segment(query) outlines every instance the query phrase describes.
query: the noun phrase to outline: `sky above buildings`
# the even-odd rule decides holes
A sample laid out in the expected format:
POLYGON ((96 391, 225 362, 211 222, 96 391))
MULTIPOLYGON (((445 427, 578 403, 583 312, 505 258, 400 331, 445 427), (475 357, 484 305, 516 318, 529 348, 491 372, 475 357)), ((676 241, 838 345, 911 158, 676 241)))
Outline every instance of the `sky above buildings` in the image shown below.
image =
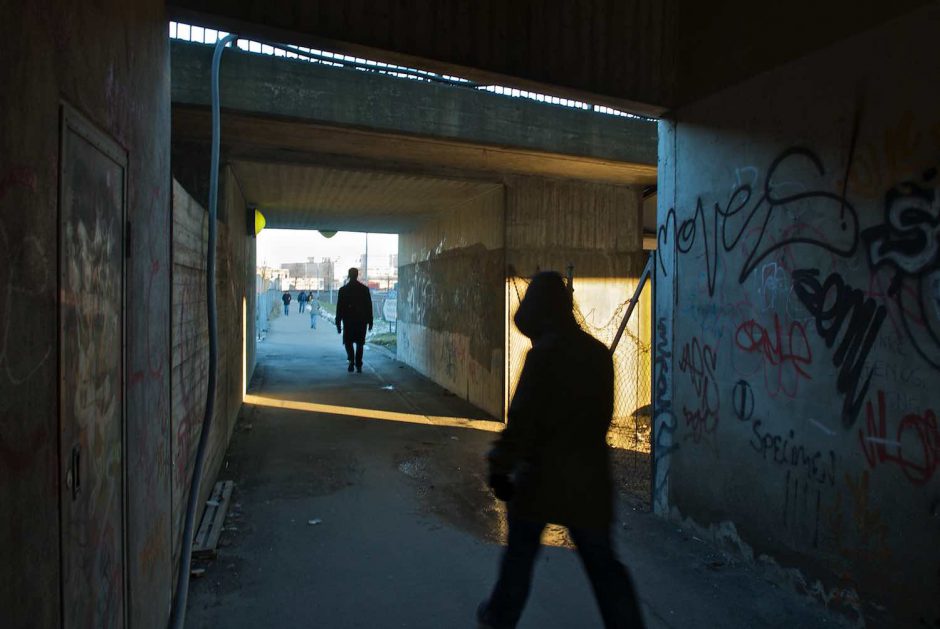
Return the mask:
MULTIPOLYGON (((331 238, 326 238, 316 231, 298 230, 264 229, 257 237, 257 265, 278 268, 284 263, 303 262, 312 257, 318 261, 324 258, 336 259, 337 273, 344 275, 349 266, 359 266, 360 256, 365 252, 366 234, 359 232, 338 232, 331 238)), ((369 267, 388 265, 388 256, 398 252, 398 234, 368 234, 368 246, 370 261, 369 267)))

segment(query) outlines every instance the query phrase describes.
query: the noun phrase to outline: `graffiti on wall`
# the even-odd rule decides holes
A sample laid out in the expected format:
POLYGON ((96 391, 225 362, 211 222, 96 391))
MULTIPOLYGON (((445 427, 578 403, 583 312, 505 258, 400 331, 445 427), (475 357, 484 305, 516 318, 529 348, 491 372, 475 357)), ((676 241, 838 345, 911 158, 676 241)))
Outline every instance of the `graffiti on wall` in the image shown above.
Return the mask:
POLYGON ((693 337, 690 343, 685 344, 682 351, 678 371, 688 375, 689 382, 694 392, 695 403, 692 408, 682 407, 686 425, 691 432, 693 441, 699 443, 704 435, 714 433, 719 425, 720 399, 716 375, 717 367, 717 355, 713 347, 700 341, 697 337, 693 337))
POLYGON ((797 245, 807 245, 840 257, 850 257, 857 251, 859 227, 856 209, 842 195, 812 186, 825 184, 821 181, 826 171, 820 158, 811 150, 801 147, 792 147, 781 152, 771 163, 761 186, 744 183, 736 186, 724 203, 714 203, 708 211, 705 200, 699 196, 690 218, 679 220, 675 209, 670 209, 658 231, 659 261, 663 274, 668 274, 662 250, 668 248, 679 256, 695 253, 703 256, 709 297, 715 295, 721 253, 729 253, 739 250, 744 254, 744 260, 737 272, 738 283, 743 283, 764 261, 777 252, 789 253, 790 248, 797 245), (790 170, 808 171, 820 182, 806 182, 795 188, 790 170), (813 223, 791 220, 794 216, 803 214, 810 203, 814 212, 813 223))
MULTIPOLYGON (((837 370, 834 387, 842 399, 841 422, 846 429, 854 426, 866 402, 873 374, 871 354, 890 309, 885 301, 893 300, 903 333, 930 368, 940 369, 940 197, 936 190, 938 179, 935 167, 924 171, 918 181, 899 182, 885 193, 883 222, 860 231, 857 210, 842 192, 830 192, 822 159, 810 149, 792 146, 775 156, 761 181, 756 169, 747 170, 749 181, 737 182, 725 201, 709 204, 699 195, 689 218, 679 219, 675 209, 670 209, 658 231, 659 259, 662 275, 675 271, 665 264, 667 250, 677 261, 690 255, 703 262, 704 283, 710 298, 717 299, 723 264, 730 267, 738 284, 744 284, 760 268, 757 303, 748 302, 745 312, 773 314, 767 325, 757 317, 749 317, 736 327, 731 362, 740 374, 750 376, 762 368, 767 394, 795 397, 802 380, 811 380, 812 346, 807 332, 812 329, 830 352, 831 363, 837 370), (873 276, 881 272, 890 274, 890 283, 881 300, 848 283, 839 272, 804 265, 810 251, 828 263, 852 258, 863 241, 873 276), (781 325, 780 314, 790 319, 781 325)), ((689 410, 688 423, 696 439, 717 424, 716 404, 689 410)), ((693 354, 679 366, 681 371, 690 373, 696 398, 702 396, 693 354)))
POLYGON ((738 168, 731 188, 712 201, 699 194, 690 211, 667 210, 658 232, 659 280, 669 278, 675 288, 658 315, 668 313, 693 327, 677 326, 672 349, 660 341, 655 359, 657 378, 673 380, 656 388, 655 456, 667 462, 665 473, 656 475, 654 487, 660 513, 668 509, 668 461, 679 443, 713 442, 712 457, 723 454, 726 434, 741 446, 740 453, 769 474, 764 482, 779 492, 769 514, 780 523, 780 534, 798 544, 834 549, 847 561, 843 576, 851 583, 853 561, 892 561, 888 520, 878 501, 883 485, 874 475, 895 474, 916 491, 931 485, 940 466, 940 434, 934 405, 921 403, 940 366, 940 175, 936 168, 916 169, 882 190, 863 224, 847 183, 852 173, 829 175, 821 157, 811 149, 795 147, 779 152, 766 169, 738 168), (792 402, 801 402, 785 417, 771 414, 771 407, 792 402), (722 402, 731 423, 720 422, 722 402))
MULTIPOLYGON (((749 370, 745 369, 744 373, 753 373, 758 370, 762 372, 765 389, 770 396, 784 395, 791 398, 796 396, 799 391, 800 380, 812 380, 809 368, 813 359, 812 350, 805 327, 801 321, 791 321, 785 327, 781 325, 780 318, 775 312, 773 316, 773 326, 769 329, 754 319, 749 319, 743 322, 735 329, 734 344, 740 353, 732 353, 733 358, 741 355, 755 357, 757 365, 749 370)), ((738 371, 742 371, 741 358, 734 361, 738 371)))
POLYGON ((885 194, 883 222, 864 230, 862 234, 873 275, 884 269, 891 275, 887 295, 896 303, 902 326, 916 352, 934 368, 940 369, 940 195, 937 190, 940 180, 936 166, 923 172, 919 180, 900 182, 885 194))
POLYGON ((839 369, 836 381, 836 390, 843 396, 842 421, 846 429, 853 426, 864 402, 872 375, 872 368, 865 369, 867 360, 886 315, 885 307, 866 297, 862 291, 848 285, 839 273, 833 272, 821 283, 817 269, 800 269, 793 272, 796 293, 815 319, 816 332, 830 350, 839 342, 832 356, 832 365, 839 369))
POLYGON ((897 467, 912 484, 923 485, 929 482, 940 465, 940 433, 935 412, 931 409, 906 414, 898 423, 895 431, 889 434, 884 391, 877 391, 877 407, 869 400, 866 405, 866 422, 864 427, 858 431, 859 441, 868 466, 873 469, 880 465, 889 464, 897 467))
POLYGON ((654 509, 660 513, 666 510, 668 499, 669 459, 679 446, 673 436, 679 425, 672 408, 670 372, 672 362, 671 337, 666 318, 658 317, 656 325, 656 349, 654 365, 655 373, 654 411, 656 415, 654 423, 655 434, 653 444, 655 472, 653 482, 653 491, 654 509))

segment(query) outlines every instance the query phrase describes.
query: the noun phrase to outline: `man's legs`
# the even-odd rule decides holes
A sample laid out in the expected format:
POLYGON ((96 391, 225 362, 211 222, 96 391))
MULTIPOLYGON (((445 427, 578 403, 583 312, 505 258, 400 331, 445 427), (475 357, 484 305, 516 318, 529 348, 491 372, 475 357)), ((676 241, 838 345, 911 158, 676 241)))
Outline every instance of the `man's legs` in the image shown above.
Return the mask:
POLYGON ((513 629, 518 622, 529 594, 534 563, 540 548, 540 537, 545 524, 509 517, 508 522, 508 542, 502 558, 498 580, 488 601, 481 605, 478 611, 478 621, 496 629, 513 629))
POLYGON ((354 357, 353 340, 344 340, 344 346, 347 354, 348 366, 348 371, 352 372, 354 367, 354 357))
POLYGON ((599 529, 573 528, 569 530, 589 578, 605 624, 606 629, 642 628, 644 625, 632 581, 625 567, 617 558, 611 543, 609 527, 599 529))
POLYGON ((364 346, 364 342, 357 340, 356 344, 355 363, 357 369, 360 373, 362 371, 363 359, 364 346))
POLYGON ((286 302, 284 305, 284 312, 285 316, 289 315, 289 306, 286 302))

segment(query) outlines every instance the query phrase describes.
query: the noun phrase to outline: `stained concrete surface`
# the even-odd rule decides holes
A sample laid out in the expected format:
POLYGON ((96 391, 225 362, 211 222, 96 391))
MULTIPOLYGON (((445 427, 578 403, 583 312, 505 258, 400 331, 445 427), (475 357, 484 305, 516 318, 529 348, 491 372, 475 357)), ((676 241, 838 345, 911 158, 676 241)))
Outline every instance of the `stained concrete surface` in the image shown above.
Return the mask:
MULTIPOLYGON (((274 321, 268 338, 259 344, 256 373, 219 478, 237 483, 218 558, 205 564, 206 576, 192 581, 188 627, 378 627, 443 628, 474 627, 474 609, 493 584, 504 533, 501 507, 485 488, 483 456, 500 424, 487 422, 487 416, 396 361, 380 348, 367 348, 364 374, 349 374, 336 329, 321 319, 318 331, 309 330, 309 317, 293 312, 274 321), (336 405, 331 413, 303 410, 303 405, 336 405), (376 410, 386 419, 359 418, 376 410), (273 403, 300 408, 274 408, 273 403)), ((615 531, 622 558, 632 570, 649 627, 831 627, 843 624, 816 605, 762 580, 758 573, 663 520, 632 508, 623 499, 615 531)), ((520 628, 576 628, 602 626, 589 586, 563 531, 549 531, 520 628)))

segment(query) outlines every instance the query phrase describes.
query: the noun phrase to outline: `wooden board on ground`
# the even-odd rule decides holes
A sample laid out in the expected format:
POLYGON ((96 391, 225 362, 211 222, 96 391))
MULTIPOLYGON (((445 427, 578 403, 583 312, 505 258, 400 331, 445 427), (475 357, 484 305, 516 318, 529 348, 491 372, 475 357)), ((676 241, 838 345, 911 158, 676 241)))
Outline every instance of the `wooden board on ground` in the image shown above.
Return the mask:
POLYGON ((216 483, 208 500, 201 523, 193 543, 192 556, 197 557, 212 557, 216 555, 218 542, 224 523, 234 485, 234 481, 221 481, 216 483))

